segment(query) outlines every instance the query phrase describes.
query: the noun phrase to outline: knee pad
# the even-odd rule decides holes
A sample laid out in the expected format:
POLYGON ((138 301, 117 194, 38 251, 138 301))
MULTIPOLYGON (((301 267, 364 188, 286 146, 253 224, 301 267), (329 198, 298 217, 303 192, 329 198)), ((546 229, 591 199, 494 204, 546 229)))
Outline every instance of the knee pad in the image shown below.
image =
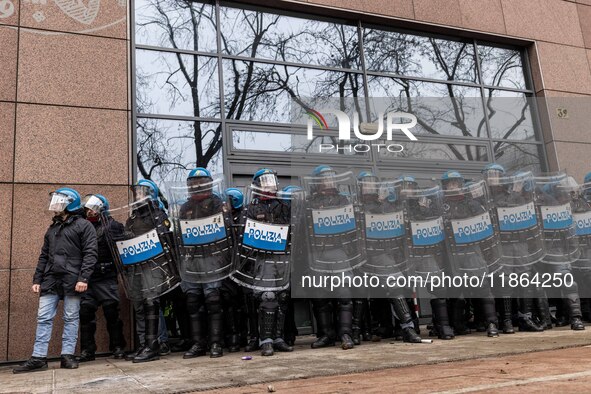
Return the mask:
POLYGON ((205 304, 207 308, 207 310, 209 314, 216 313, 221 313, 223 310, 222 305, 222 301, 219 290, 216 289, 205 296, 205 304))

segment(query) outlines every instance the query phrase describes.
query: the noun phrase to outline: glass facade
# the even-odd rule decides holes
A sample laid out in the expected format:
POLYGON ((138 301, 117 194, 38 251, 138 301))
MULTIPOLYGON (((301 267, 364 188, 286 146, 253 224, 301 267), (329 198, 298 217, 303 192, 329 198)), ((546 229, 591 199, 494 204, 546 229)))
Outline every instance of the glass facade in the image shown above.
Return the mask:
POLYGON ((404 153, 325 151, 332 156, 342 155, 365 163, 394 167, 401 163, 420 166, 430 162, 447 163, 451 168, 460 163, 497 161, 512 170, 522 167, 538 170, 544 167, 542 139, 535 121, 533 95, 525 67, 523 50, 474 40, 432 35, 305 15, 288 14, 277 11, 221 2, 204 3, 180 0, 135 0, 135 109, 138 176, 162 180, 180 180, 188 167, 203 166, 222 173, 225 153, 252 155, 259 158, 271 155, 278 160, 314 154, 319 144, 339 144, 333 136, 323 136, 308 142, 304 131, 289 124, 293 108, 303 97, 326 98, 344 97, 366 110, 372 121, 379 111, 372 98, 387 99, 390 108, 411 107, 420 120, 414 131, 421 143, 406 143, 404 153), (232 142, 223 147, 222 140, 232 142))

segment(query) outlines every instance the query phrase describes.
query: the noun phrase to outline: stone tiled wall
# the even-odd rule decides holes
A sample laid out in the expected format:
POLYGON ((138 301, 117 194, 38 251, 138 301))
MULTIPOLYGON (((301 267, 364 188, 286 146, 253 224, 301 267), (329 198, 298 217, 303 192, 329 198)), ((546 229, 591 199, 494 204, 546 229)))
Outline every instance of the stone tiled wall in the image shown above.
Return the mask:
MULTIPOLYGON (((44 232, 50 218, 45 211, 48 192, 63 184, 74 186, 82 193, 101 192, 116 203, 126 201, 129 180, 130 142, 128 75, 129 37, 127 0, 92 0, 81 2, 87 9, 77 9, 78 0, 0 0, 0 361, 24 359, 31 353, 35 325, 36 297, 30 291, 31 279, 44 232)), ((591 152, 591 131, 582 127, 591 112, 591 0, 301 0, 303 4, 375 14, 396 18, 531 40, 535 42, 528 49, 536 93, 547 100, 541 110, 544 121, 544 135, 549 161, 553 169, 566 168, 579 179, 590 169, 587 158, 591 152), (569 108, 569 120, 557 119, 554 112, 559 104, 569 108)), ((51 349, 53 355, 59 354, 58 334, 61 324, 56 324, 51 349)), ((100 350, 105 350, 106 338, 104 330, 99 330, 100 350)), ((129 308, 125 304, 124 316, 129 316, 129 308)), ((126 333, 130 333, 129 322, 126 318, 126 333)))
MULTIPOLYGON (((46 212, 49 192, 64 184, 73 187, 83 194, 102 192, 116 205, 126 203, 129 180, 129 164, 128 35, 128 7, 125 1, 111 0, 93 0, 82 2, 66 0, 0 0, 0 351, 0 361, 24 359, 31 354, 34 337, 37 297, 30 290, 34 269, 45 231, 52 217, 46 212)), ((50 349, 51 355, 59 355, 62 321, 58 318, 50 349)), ((123 304, 126 336, 131 334, 129 305, 123 304)), ((99 329, 98 340, 100 351, 108 349, 105 329, 99 329)), ((98 327, 104 327, 104 317, 99 313, 98 327)))

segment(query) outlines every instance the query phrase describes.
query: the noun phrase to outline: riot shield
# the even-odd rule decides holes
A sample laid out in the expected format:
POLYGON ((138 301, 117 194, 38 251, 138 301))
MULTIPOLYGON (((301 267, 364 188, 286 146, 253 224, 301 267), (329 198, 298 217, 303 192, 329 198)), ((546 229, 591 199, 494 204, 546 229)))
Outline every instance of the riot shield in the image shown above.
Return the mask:
POLYGON ((533 264, 543 259, 545 254, 541 223, 538 220, 535 208, 534 181, 532 172, 524 172, 509 176, 486 178, 490 198, 494 208, 493 217, 499 231, 502 253, 501 264, 505 266, 525 266, 533 264))
POLYGON ((583 270, 591 272, 591 183, 587 183, 580 185, 573 199, 573 216, 576 227, 576 236, 580 253, 579 259, 572 263, 572 267, 578 270, 583 270))
POLYGON ((308 237, 308 248, 309 254, 308 263, 310 270, 317 272, 332 273, 347 272, 360 267, 366 263, 364 232, 357 202, 356 181, 350 171, 337 175, 313 177, 304 177, 302 181, 305 192, 305 212, 308 237))
POLYGON ((361 266, 360 271, 369 275, 384 276, 402 275, 407 272, 408 252, 403 202, 400 197, 401 181, 381 181, 372 179, 362 179, 360 186, 360 200, 362 227, 365 233, 365 239, 367 262, 361 266), (361 189, 366 189, 373 192, 365 192, 361 189))
POLYGON ((122 207, 113 209, 103 214, 102 223, 108 223, 104 215, 109 215, 115 220, 124 224, 124 234, 111 234, 108 228, 105 228, 105 233, 128 298, 133 301, 140 301, 156 298, 174 289, 180 282, 177 265, 172 232, 170 230, 170 224, 163 210, 158 209, 152 200, 146 198, 122 207))
POLYGON ((233 243, 231 210, 225 197, 222 179, 217 179, 212 181, 190 186, 167 186, 170 204, 169 212, 172 220, 179 259, 179 270, 182 280, 191 283, 208 283, 221 280, 229 276, 232 269, 232 259, 233 243))
POLYGON ((288 288, 290 278, 292 257, 291 257, 293 233, 291 206, 292 199, 290 195, 278 193, 269 193, 255 187, 249 187, 246 194, 248 203, 243 209, 240 222, 243 226, 243 230, 238 238, 233 258, 233 272, 230 277, 240 285, 258 291, 280 291, 288 288))
POLYGON ((409 270, 427 281, 429 277, 440 275, 443 271, 446 261, 446 249, 443 222, 443 215, 442 192, 439 186, 434 187, 405 189, 400 191, 405 209, 405 221, 407 229, 407 236, 409 247, 409 270))
POLYGON ((563 173, 543 174, 535 177, 536 203, 536 210, 542 226, 543 236, 546 252, 542 262, 549 264, 563 264, 575 262, 579 258, 580 252, 576 235, 576 228, 572 212, 572 194, 576 187, 569 182, 569 177, 563 173))
POLYGON ((491 216, 492 209, 485 182, 479 181, 457 189, 444 190, 444 226, 449 248, 450 265, 455 275, 460 276, 467 275, 480 277, 484 274, 494 272, 498 269, 501 256, 500 244, 498 232, 491 216))

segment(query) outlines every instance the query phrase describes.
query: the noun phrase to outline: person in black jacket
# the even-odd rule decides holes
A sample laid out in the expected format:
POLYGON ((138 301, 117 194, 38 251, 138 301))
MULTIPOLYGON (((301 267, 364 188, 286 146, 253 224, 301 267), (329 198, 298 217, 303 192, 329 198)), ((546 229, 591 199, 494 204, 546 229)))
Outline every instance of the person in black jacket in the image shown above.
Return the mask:
POLYGON ((120 301, 116 268, 113 262, 111 250, 107 242, 105 231, 109 232, 114 238, 120 238, 124 231, 124 226, 115 220, 108 214, 109 206, 108 200, 100 194, 91 194, 84 197, 82 204, 85 210, 87 220, 92 223, 97 233, 98 251, 98 260, 90 280, 90 287, 82 296, 81 300, 80 319, 81 355, 76 359, 80 362, 91 361, 95 359, 96 345, 95 341, 96 323, 96 313, 101 305, 106 320, 106 324, 109 335, 109 348, 115 358, 120 359, 125 357, 124 349, 126 344, 123 334, 123 323, 119 316, 119 305, 120 301), (98 216, 103 212, 104 216, 98 216))
POLYGON ((64 329, 62 339, 61 368, 73 369, 79 367, 74 355, 78 335, 80 303, 80 294, 86 291, 97 260, 97 238, 95 229, 84 217, 79 192, 69 188, 61 188, 50 194, 49 210, 55 212, 52 223, 45 235, 44 242, 33 279, 32 291, 40 294, 36 335, 33 353, 31 358, 13 370, 14 374, 47 369, 47 352, 59 299, 64 299, 64 329))

